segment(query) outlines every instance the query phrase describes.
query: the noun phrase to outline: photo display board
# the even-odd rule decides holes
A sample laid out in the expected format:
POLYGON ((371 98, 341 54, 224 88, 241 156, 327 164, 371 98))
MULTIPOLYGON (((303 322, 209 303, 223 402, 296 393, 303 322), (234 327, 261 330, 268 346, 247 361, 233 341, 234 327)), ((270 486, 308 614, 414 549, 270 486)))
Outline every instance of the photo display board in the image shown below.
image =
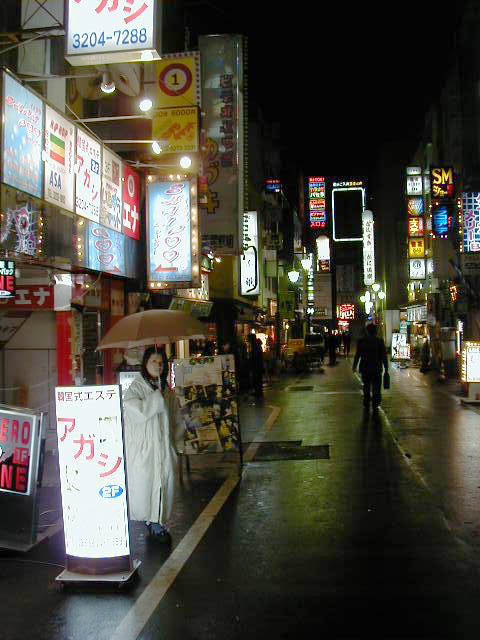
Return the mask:
POLYGON ((241 444, 235 371, 234 355, 222 355, 209 357, 174 360, 172 372, 172 382, 181 407, 180 411, 185 422, 185 454, 216 453, 227 451, 241 451, 241 444))
POLYGON ((110 558, 130 555, 128 521, 127 494, 120 385, 102 385, 77 387, 55 387, 59 460, 66 555, 83 558, 110 558))

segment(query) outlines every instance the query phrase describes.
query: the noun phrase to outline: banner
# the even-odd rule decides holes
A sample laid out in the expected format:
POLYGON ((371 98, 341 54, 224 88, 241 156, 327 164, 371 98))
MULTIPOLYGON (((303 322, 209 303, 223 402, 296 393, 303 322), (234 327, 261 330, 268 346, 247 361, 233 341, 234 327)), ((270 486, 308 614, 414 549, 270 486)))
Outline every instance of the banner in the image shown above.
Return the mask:
POLYGON ((240 86, 243 82, 242 60, 243 56, 242 37, 230 35, 199 36, 199 46, 202 58, 202 110, 205 114, 202 124, 207 136, 203 144, 203 159, 204 173, 199 182, 199 206, 203 213, 201 230, 203 242, 219 253, 226 254, 237 254, 239 249, 239 210, 240 190, 244 188, 240 174, 243 170, 243 121, 240 116, 243 103, 240 86))
POLYGON ((122 231, 122 164, 121 160, 105 147, 103 147, 102 176, 102 194, 100 216, 100 223, 110 228, 120 232, 122 231))
POLYGON ((240 451, 241 443, 236 390, 235 364, 233 354, 211 357, 174 360, 172 372, 172 382, 181 407, 180 411, 185 423, 185 451, 186 455, 205 453, 217 453, 225 451, 240 451))
POLYGON ((43 119, 43 101, 5 72, 1 75, 3 79, 2 140, 2 182, 36 197, 41 198, 43 193, 43 181, 44 171, 41 151, 44 132, 43 119))
POLYGON ((198 152, 198 107, 182 107, 182 108, 164 109, 156 109, 153 117, 152 128, 152 137, 161 144, 168 143, 168 146, 163 150, 168 153, 198 152))
POLYGON ((129 540, 126 479, 120 389, 118 385, 103 386, 55 387, 58 448, 66 555, 83 558, 108 558, 129 555, 129 540))
POLYGON ((46 104, 45 109, 45 153, 46 157, 45 170, 45 182, 44 199, 60 207, 73 212, 74 208, 74 165, 75 131, 74 125, 46 104))
POLYGON ((157 92, 155 103, 158 108, 196 106, 201 107, 200 53, 196 52, 184 52, 171 54, 162 54, 162 60, 155 62, 155 71, 157 79, 157 92))
POLYGON ((373 284, 375 281, 375 264, 374 241, 374 226, 373 213, 367 209, 362 212, 363 249, 364 284, 368 286, 373 284))
POLYGON ((101 190, 101 176, 100 172, 101 160, 101 145, 95 140, 81 130, 77 128, 76 160, 77 158, 76 171, 76 201, 75 213, 98 223, 100 216, 101 190))
POLYGON ((123 233, 128 236, 136 240, 140 240, 140 180, 138 174, 125 163, 123 165, 123 233))

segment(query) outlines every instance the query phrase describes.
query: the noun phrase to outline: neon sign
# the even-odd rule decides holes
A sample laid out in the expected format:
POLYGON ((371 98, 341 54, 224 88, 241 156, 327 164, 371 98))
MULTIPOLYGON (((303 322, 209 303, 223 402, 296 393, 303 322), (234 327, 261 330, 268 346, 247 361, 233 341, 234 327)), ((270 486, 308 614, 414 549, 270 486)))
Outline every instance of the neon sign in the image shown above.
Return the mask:
POLYGON ((325 185, 325 177, 309 177, 308 182, 308 203, 310 215, 310 228, 326 228, 327 224, 326 204, 325 185))

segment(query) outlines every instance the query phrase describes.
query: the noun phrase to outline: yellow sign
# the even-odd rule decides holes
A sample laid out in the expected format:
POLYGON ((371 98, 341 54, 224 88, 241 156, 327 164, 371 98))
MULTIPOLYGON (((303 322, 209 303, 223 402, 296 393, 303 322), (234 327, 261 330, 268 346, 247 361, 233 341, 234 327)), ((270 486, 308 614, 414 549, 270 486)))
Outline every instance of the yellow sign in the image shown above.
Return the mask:
POLYGON ((162 60, 155 62, 155 72, 157 84, 156 106, 160 108, 194 106, 201 106, 200 52, 184 52, 182 53, 162 55, 162 60))
POLYGON ((409 258, 423 258, 425 255, 425 242, 423 238, 409 238, 409 258))
POLYGON ((183 107, 185 108, 161 109, 157 109, 153 118, 152 127, 152 134, 154 139, 159 141, 165 153, 188 152, 198 152, 198 107, 183 107), (169 145, 163 148, 164 141, 169 145))

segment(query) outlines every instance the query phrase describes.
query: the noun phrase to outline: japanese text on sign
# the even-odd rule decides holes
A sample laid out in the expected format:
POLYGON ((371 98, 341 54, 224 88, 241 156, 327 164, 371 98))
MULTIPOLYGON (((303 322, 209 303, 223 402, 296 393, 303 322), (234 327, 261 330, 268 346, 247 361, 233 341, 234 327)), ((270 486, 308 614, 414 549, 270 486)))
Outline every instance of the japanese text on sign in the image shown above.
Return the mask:
POLYGON ((120 386, 106 386, 72 387, 57 387, 55 391, 57 420, 57 430, 65 540, 67 554, 79 557, 99 558, 129 555, 129 547, 126 484, 122 421, 120 402, 120 386))
POLYGON ((101 155, 101 145, 82 131, 78 129, 77 134, 76 201, 76 213, 89 219, 95 222, 99 222, 101 193, 101 175, 100 171, 101 155))

